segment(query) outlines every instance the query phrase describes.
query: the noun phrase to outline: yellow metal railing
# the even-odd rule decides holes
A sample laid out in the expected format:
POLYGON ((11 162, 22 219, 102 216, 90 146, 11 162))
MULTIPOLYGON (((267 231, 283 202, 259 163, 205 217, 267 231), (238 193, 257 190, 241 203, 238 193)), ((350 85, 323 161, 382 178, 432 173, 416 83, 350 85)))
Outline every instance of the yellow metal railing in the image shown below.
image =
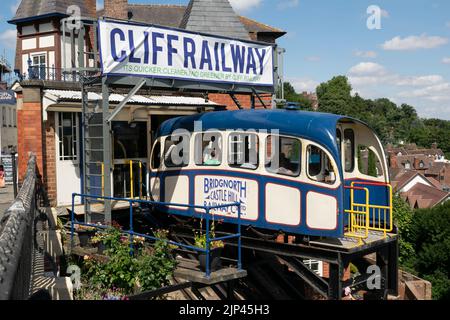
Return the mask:
MULTIPOLYGON (((356 185, 366 186, 369 185, 387 188, 389 193, 388 196, 390 202, 386 205, 375 205, 369 204, 369 230, 383 232, 384 236, 393 230, 393 200, 392 202, 393 195, 392 186, 389 184, 380 183, 360 182, 352 182, 352 188, 356 185)), ((357 207, 363 206, 365 204, 359 204, 355 203, 354 205, 357 207)))
POLYGON ((347 231, 345 232, 345 236, 348 237, 356 238, 360 244, 362 244, 362 240, 367 238, 369 234, 369 210, 370 206, 369 201, 369 192, 368 188, 357 187, 351 186, 353 187, 346 187, 346 189, 350 189, 350 209, 345 211, 346 214, 348 214, 348 222, 347 231), (365 191, 365 195, 366 203, 362 205, 354 203, 354 194, 355 190, 365 191))
POLYGON ((350 209, 345 211, 348 216, 348 224, 345 236, 358 239, 358 240, 361 245, 363 239, 367 239, 370 231, 383 232, 384 237, 393 230, 393 219, 392 186, 389 184, 370 182, 352 182, 351 186, 345 188, 350 190, 350 209), (370 203, 370 194, 369 189, 365 186, 371 186, 387 188, 388 192, 389 203, 386 205, 376 205, 370 203), (355 202, 355 191, 363 191, 365 194, 365 203, 359 203, 355 202))

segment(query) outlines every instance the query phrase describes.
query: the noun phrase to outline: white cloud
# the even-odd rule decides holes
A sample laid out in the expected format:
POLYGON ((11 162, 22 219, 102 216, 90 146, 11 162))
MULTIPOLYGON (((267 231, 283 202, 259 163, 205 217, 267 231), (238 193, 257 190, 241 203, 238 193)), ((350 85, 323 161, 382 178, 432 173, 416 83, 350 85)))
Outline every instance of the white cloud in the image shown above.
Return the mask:
POLYGON ((357 51, 353 54, 355 54, 355 56, 365 58, 376 58, 378 54, 374 51, 357 51))
POLYGON ((262 0, 230 0, 230 2, 234 9, 239 12, 247 11, 248 10, 258 6, 262 3, 262 0))
POLYGON ((299 0, 283 0, 278 3, 277 7, 279 10, 283 10, 298 7, 299 5, 299 0))
POLYGON ((352 94, 358 93, 361 97, 374 99, 388 96, 390 100, 398 104, 407 103, 415 107, 421 117, 432 118, 437 118, 450 120, 450 81, 439 74, 407 76, 394 73, 390 71, 382 65, 374 63, 364 62, 351 67, 348 73, 348 77, 353 89, 352 94))
POLYGON ((442 63, 446 64, 450 64, 450 57, 444 57, 442 61, 442 63))
POLYGON ((398 36, 390 40, 385 42, 382 46, 384 50, 393 50, 397 51, 404 50, 430 49, 447 44, 450 39, 438 36, 427 36, 425 33, 420 36, 411 36, 404 38, 398 36))
POLYGON ((398 96, 404 98, 409 98, 413 97, 418 98, 423 98, 432 101, 437 102, 441 102, 450 101, 450 82, 444 82, 438 84, 410 91, 404 91, 399 93, 398 96))
POLYGON ((296 92, 301 93, 305 91, 310 92, 315 92, 315 91, 317 87, 320 83, 319 82, 312 79, 306 78, 287 78, 286 80, 291 83, 294 88, 295 88, 296 92))
POLYGON ((15 49, 14 48, 16 47, 17 31, 14 29, 9 29, 0 33, 0 42, 4 44, 6 47, 15 49))
POLYGON ((306 57, 306 60, 310 62, 320 62, 321 60, 322 59, 318 56, 308 56, 310 57, 306 57))
POLYGON ((11 12, 14 16, 15 15, 19 6, 21 2, 21 0, 16 0, 10 7, 11 12))
POLYGON ((386 73, 386 69, 381 65, 376 63, 370 62, 363 62, 354 66, 349 70, 349 74, 351 75, 362 76, 377 76, 383 75, 386 73))

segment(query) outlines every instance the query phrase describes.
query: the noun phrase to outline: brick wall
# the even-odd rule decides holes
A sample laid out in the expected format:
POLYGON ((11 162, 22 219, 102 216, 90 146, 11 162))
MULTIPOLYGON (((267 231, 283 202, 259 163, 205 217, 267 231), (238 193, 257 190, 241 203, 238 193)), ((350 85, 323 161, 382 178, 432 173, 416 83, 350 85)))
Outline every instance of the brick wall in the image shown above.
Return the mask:
POLYGON ((126 0, 105 0, 104 3, 105 12, 105 16, 110 18, 121 19, 125 20, 128 19, 128 1, 126 0))
POLYGON ((42 106, 40 102, 23 102, 22 108, 18 110, 17 120, 18 132, 18 146, 19 176, 19 180, 23 181, 27 166, 29 152, 35 153, 37 157, 37 164, 41 173, 43 173, 43 158, 42 141, 42 106))
POLYGON ((51 205, 56 205, 57 195, 56 168, 56 156, 55 133, 55 112, 48 112, 48 118, 45 124, 45 141, 44 162, 45 168, 44 181, 48 194, 51 205))
MULTIPOLYGON (((325 262, 323 262, 323 278, 329 279, 329 263, 325 262)), ((344 271, 342 280, 345 281, 349 279, 350 279, 351 276, 350 267, 347 267, 344 271)))
MULTIPOLYGON (((209 94, 209 99, 214 102, 220 105, 225 105, 228 110, 238 110, 238 108, 231 97, 227 94, 209 94)), ((235 95, 242 107, 246 109, 251 109, 251 94, 239 94, 235 95)), ((261 97, 265 104, 268 109, 272 108, 271 107, 272 95, 262 95, 261 97)), ((255 96, 255 107, 258 109, 263 107, 259 100, 255 96)))

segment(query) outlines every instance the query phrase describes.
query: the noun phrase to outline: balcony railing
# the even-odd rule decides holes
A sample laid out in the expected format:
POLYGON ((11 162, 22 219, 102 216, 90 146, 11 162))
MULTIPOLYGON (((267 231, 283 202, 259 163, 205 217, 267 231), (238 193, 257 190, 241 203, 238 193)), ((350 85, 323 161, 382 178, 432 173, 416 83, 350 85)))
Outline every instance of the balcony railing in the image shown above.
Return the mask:
POLYGON ((82 76, 87 77, 93 77, 100 76, 100 71, 88 70, 90 71, 73 71, 61 68, 42 66, 29 66, 28 71, 22 74, 17 74, 18 81, 33 80, 53 81, 72 82, 80 82, 82 76))

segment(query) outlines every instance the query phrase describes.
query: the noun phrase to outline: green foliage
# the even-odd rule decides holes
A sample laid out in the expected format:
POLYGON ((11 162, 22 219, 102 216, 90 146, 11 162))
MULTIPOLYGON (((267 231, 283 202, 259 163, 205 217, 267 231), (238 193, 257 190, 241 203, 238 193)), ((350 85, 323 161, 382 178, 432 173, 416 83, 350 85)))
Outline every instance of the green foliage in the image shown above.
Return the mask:
POLYGON ((434 299, 450 299, 450 201, 444 204, 430 209, 424 209, 415 211, 412 217, 403 218, 403 224, 409 227, 400 233, 403 238, 412 248, 407 261, 407 265, 411 267, 416 271, 417 275, 432 282, 434 299))
POLYGON ((301 110, 307 110, 312 111, 312 104, 310 100, 301 94, 297 93, 294 88, 288 81, 283 84, 284 88, 284 96, 286 101, 288 102, 292 102, 297 103, 301 106, 301 110))
POLYGON ((171 253, 171 246, 165 241, 167 234, 166 232, 157 232, 156 237, 164 240, 156 241, 153 247, 149 248, 138 247, 134 246, 134 252, 130 255, 130 236, 122 234, 121 230, 117 228, 110 228, 101 235, 101 240, 107 248, 105 251, 106 257, 104 258, 85 256, 83 268, 85 277, 88 283, 100 287, 104 291, 117 288, 128 294, 138 291, 147 291, 156 289, 168 284, 168 279, 173 273, 176 266, 176 262, 171 253))
POLYGON ((169 279, 176 267, 176 263, 171 254, 171 247, 165 239, 167 239, 167 232, 158 232, 155 236, 162 240, 155 243, 153 248, 145 248, 143 251, 142 258, 137 260, 137 266, 139 270, 137 277, 140 285, 143 291, 147 291, 154 290, 169 284, 169 279))
POLYGON ((402 266, 408 266, 411 262, 415 255, 414 248, 410 242, 411 236, 411 232, 413 217, 413 212, 409 205, 396 194, 393 198, 393 212, 394 222, 398 229, 399 237, 399 261, 402 266))

